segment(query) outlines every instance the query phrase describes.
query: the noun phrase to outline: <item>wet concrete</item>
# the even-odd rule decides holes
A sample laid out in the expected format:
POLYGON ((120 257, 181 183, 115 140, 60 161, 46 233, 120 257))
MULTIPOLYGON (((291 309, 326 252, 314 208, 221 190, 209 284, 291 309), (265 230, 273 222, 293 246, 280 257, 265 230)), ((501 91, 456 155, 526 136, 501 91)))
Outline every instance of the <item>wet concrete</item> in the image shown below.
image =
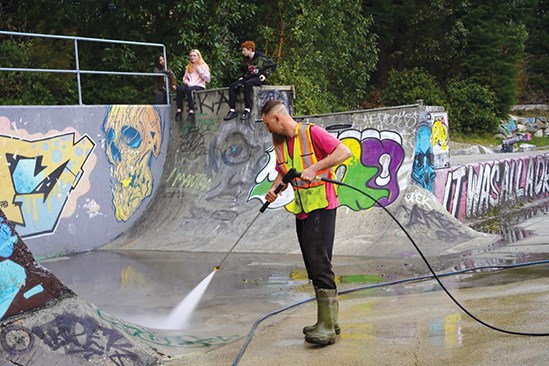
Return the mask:
MULTIPOLYGON (((301 327, 315 321, 315 303, 309 302, 268 318, 259 326, 239 365, 337 364, 342 365, 399 365, 420 364, 514 365, 522 363, 541 365, 549 362, 546 337, 511 336, 488 329, 467 316, 430 280, 376 288, 342 295, 340 301, 340 321, 343 331, 335 346, 319 348, 304 343, 301 327)), ((179 331, 149 330, 147 336, 158 350, 167 355, 169 365, 229 365, 235 361, 255 321, 265 314, 313 298, 313 289, 306 278, 300 255, 232 253, 214 276, 191 319, 190 327, 179 331)), ((100 251, 42 261, 61 281, 84 299, 94 303, 106 312, 130 322, 153 328, 224 258, 224 253, 199 253, 144 251, 100 251)), ((545 264, 531 267, 448 276, 442 280, 454 297, 481 319, 498 327, 523 332, 549 332, 547 313, 549 300, 548 284, 549 266, 545 264)), ((528 230, 531 234, 517 240, 503 240, 491 247, 450 256, 428 258, 438 273, 489 265, 505 265, 549 259, 549 217, 543 209, 538 211, 506 226, 510 230, 528 230)), ((334 263, 340 291, 351 290, 365 285, 427 275, 428 269, 417 256, 397 258, 335 256, 334 263)))

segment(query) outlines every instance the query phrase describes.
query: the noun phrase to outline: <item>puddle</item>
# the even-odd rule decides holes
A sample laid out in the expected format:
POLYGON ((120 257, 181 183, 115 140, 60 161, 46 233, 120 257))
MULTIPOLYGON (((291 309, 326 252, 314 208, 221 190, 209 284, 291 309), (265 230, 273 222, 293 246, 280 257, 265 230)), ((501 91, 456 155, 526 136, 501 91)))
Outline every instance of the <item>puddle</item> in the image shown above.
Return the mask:
POLYGON ((515 242, 529 237, 533 235, 533 231, 522 228, 520 225, 527 220, 537 216, 547 215, 549 211, 549 201, 545 201, 541 203, 533 205, 529 205, 520 209, 511 210, 507 213, 498 216, 480 220, 469 225, 472 228, 478 231, 493 234, 500 235, 502 239, 499 245, 503 246, 503 245, 515 242))

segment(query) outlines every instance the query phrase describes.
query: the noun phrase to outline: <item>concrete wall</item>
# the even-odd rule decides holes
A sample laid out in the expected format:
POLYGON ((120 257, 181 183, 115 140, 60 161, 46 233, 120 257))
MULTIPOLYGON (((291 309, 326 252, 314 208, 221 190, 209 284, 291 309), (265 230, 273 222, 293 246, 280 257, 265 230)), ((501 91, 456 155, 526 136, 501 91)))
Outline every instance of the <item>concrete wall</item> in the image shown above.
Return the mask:
MULTIPOLYGON (((45 257, 96 249, 122 236, 121 247, 148 249, 227 251, 227 238, 240 236, 273 180, 274 155, 270 138, 261 121, 258 110, 269 99, 281 99, 292 112, 294 90, 290 87, 265 86, 254 90, 254 106, 250 120, 222 121, 228 110, 228 88, 212 89, 196 93, 196 123, 171 124, 174 106, 76 106, 54 107, 4 106, 0 108, 0 206, 35 255, 45 257)), ((323 126, 351 148, 354 157, 337 169, 337 179, 364 189, 389 207, 401 199, 411 181, 432 193, 453 216, 462 221, 484 213, 489 208, 520 199, 538 199, 547 195, 545 158, 517 159, 512 163, 503 161, 471 167, 450 168, 448 120, 443 108, 417 105, 390 108, 296 117, 323 126), (520 182, 517 193, 512 193, 508 180, 520 182)), ((375 205, 372 200, 343 186, 339 191, 340 203, 349 210, 365 214, 375 205)), ((264 230, 272 229, 275 224, 285 228, 280 234, 294 231, 279 214, 263 226, 264 230)), ((280 200, 271 205, 272 209, 281 209, 294 197, 288 189, 280 200)), ((281 238, 271 237, 274 241, 270 251, 281 250, 274 244, 281 238)), ((349 222, 371 219, 359 215, 349 222)), ((269 237, 270 233, 259 231, 255 235, 269 237)), ((241 249, 261 250, 251 244, 241 249)))
MULTIPOLYGON (((202 123, 199 119, 195 126, 174 124, 161 187, 147 213, 126 233, 114 242, 107 245, 104 249, 201 251, 203 252, 227 252, 249 227, 247 234, 234 250, 241 252, 298 253, 293 219, 284 208, 293 198, 293 190, 286 190, 252 226, 264 196, 276 175, 271 137, 261 122, 250 121, 244 122, 237 119, 215 124, 202 123)), ((294 117, 323 126, 352 150, 353 157, 336 168, 337 179, 364 190, 395 212, 403 212, 402 222, 424 242, 428 253, 438 253, 450 246, 475 237, 454 218, 456 239, 440 242, 440 233, 452 225, 449 214, 443 212, 431 213, 429 220, 417 218, 436 208, 429 192, 422 193, 410 186, 410 177, 414 167, 418 124, 428 122, 428 109, 419 105, 409 105, 390 108, 354 111, 333 114, 294 117), (433 236, 426 235, 425 224, 431 225, 433 236)), ((339 187, 339 198, 343 207, 338 214, 337 244, 334 249, 336 254, 357 255, 383 255, 409 253, 409 244, 402 239, 402 230, 377 208, 373 200, 347 187, 339 187), (382 242, 391 245, 378 245, 382 242)), ((217 119, 226 112, 220 111, 217 119)), ((430 174, 418 173, 422 177, 430 174)))
POLYGON ((433 192, 442 205, 455 217, 461 221, 470 221, 486 215, 489 211, 508 208, 522 203, 542 200, 549 197, 549 153, 541 152, 537 153, 516 155, 512 154, 499 154, 488 161, 454 166, 450 168, 436 171, 436 183, 433 188, 433 192))
POLYGON ((130 226, 143 211, 154 193, 161 175, 169 139, 170 106, 131 106, 109 105, 105 106, 19 107, 0 107, 0 184, 3 188, 0 192, 0 206, 36 256, 45 256, 84 251, 96 248, 114 239, 130 226))
MULTIPOLYGON (((0 106, 0 206, 35 255, 44 257, 91 250, 110 242, 131 227, 144 212, 154 196, 163 172, 170 137, 172 108, 166 105, 107 105, 97 106, 0 106)), ((228 88, 197 92, 197 122, 207 130, 219 125, 228 110, 228 88)), ((266 86, 255 90, 256 106, 274 98, 283 100, 291 110, 293 93, 291 87, 281 88, 266 86)), ((190 149, 200 143, 198 139, 190 142, 190 149)), ((253 109, 252 120, 257 118, 257 110, 253 109)))
POLYGON ((463 222, 467 222, 484 216, 491 211, 505 209, 525 202, 542 200, 549 197, 549 174, 548 153, 536 152, 517 154, 503 154, 466 157, 454 157, 452 165, 450 166, 449 136, 448 131, 449 123, 447 114, 439 107, 426 107, 418 129, 414 158, 414 165, 412 173, 412 181, 433 194, 446 210, 454 217, 463 222))

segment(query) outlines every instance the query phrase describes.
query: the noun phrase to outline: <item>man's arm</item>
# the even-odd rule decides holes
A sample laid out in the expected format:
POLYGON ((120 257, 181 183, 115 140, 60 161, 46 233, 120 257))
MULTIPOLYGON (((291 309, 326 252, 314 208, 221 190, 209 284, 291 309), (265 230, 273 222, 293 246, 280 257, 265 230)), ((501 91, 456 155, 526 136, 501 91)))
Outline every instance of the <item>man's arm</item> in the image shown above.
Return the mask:
POLYGON ((340 164, 352 156, 350 149, 343 143, 339 143, 332 153, 328 155, 323 159, 319 161, 307 168, 302 171, 301 175, 301 179, 308 181, 314 180, 317 172, 322 170, 336 166, 340 164))

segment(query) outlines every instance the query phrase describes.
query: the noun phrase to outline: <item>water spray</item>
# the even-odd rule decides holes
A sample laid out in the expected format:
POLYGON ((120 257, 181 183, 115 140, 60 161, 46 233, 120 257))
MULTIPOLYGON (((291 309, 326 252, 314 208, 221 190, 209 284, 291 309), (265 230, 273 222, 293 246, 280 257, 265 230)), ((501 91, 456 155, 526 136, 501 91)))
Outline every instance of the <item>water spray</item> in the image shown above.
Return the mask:
MULTIPOLYGON (((197 306, 202 296, 203 295, 216 272, 220 270, 221 266, 230 254, 255 222, 261 213, 263 213, 271 202, 265 202, 257 214, 223 258, 218 265, 214 267, 212 272, 200 283, 173 309, 168 317, 161 326, 164 329, 182 329, 187 327, 190 316, 197 306)), ((293 167, 286 173, 281 182, 276 188, 274 192, 276 194, 280 193, 284 187, 286 185, 293 179, 300 176, 293 167)))

